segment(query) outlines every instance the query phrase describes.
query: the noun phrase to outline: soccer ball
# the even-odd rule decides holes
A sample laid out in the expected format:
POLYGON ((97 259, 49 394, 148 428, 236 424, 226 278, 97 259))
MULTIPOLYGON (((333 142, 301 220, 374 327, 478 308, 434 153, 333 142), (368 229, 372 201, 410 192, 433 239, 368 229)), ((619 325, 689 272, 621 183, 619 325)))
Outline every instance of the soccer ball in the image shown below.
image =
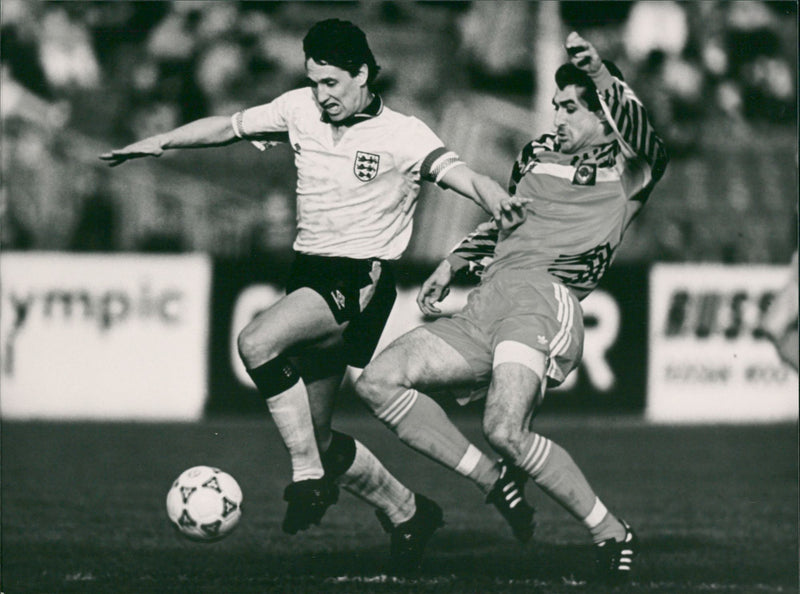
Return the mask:
POLYGON ((235 528, 241 517, 243 498, 241 488, 232 476, 216 468, 205 466, 195 466, 184 471, 173 483, 167 495, 166 501, 167 513, 172 523, 181 534, 193 540, 208 542, 220 540, 235 528))

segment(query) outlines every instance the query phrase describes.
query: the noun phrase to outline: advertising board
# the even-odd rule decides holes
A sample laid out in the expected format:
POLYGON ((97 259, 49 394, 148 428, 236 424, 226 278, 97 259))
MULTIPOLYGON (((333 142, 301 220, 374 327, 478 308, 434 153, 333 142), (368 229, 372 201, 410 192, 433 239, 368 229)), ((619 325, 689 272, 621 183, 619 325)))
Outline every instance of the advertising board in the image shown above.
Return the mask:
POLYGON ((771 343, 767 340, 761 327, 765 312, 775 293, 787 280, 787 270, 782 266, 670 265, 662 264, 652 268, 650 282, 650 350, 646 415, 649 420, 661 422, 760 422, 798 419, 798 375, 781 363, 771 343))
POLYGON ((58 253, 4 253, 0 259, 2 314, 0 318, 0 378, 2 385, 0 408, 3 418, 116 419, 197 419, 202 415, 207 391, 207 361, 210 261, 203 255, 158 256, 154 255, 98 255, 58 253))

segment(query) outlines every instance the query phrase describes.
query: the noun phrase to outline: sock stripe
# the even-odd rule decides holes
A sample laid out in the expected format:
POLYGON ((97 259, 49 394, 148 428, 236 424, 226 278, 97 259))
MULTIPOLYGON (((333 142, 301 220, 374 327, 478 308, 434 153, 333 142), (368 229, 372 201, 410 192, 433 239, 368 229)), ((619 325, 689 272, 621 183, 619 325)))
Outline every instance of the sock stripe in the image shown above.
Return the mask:
POLYGON ((541 469, 548 457, 551 449, 552 444, 549 440, 545 440, 546 444, 543 452, 539 458, 538 462, 535 464, 531 470, 531 474, 536 475, 541 469))
POLYGON ((549 439, 536 435, 540 439, 535 439, 533 444, 526 457, 522 466, 530 475, 535 476, 543 466, 550 452, 552 443, 549 439))
POLYGON ((417 400, 418 396, 418 392, 412 388, 402 393, 382 412, 378 414, 378 418, 385 423, 391 426, 396 426, 408 412, 417 400))
POLYGON ((602 522, 608 512, 607 508, 604 505, 599 498, 595 498, 594 506, 590 512, 582 521, 585 526, 590 529, 594 528, 602 522))
POLYGON ((464 476, 468 476, 477 466, 481 458, 482 454, 474 445, 470 444, 455 469, 455 471, 464 476))
POLYGON ((532 444, 521 465, 523 468, 527 468, 531 462, 536 456, 540 448, 541 444, 543 438, 539 434, 534 434, 534 438, 532 444))
POLYGON ((411 392, 407 390, 399 394, 387 405, 385 409, 378 414, 379 419, 385 422, 389 422, 389 420, 403 404, 405 402, 412 396, 411 392))
POLYGON ((535 434, 532 444, 528 452, 524 458, 521 464, 521 468, 526 468, 530 462, 531 458, 533 457, 541 439, 541 435, 535 434))

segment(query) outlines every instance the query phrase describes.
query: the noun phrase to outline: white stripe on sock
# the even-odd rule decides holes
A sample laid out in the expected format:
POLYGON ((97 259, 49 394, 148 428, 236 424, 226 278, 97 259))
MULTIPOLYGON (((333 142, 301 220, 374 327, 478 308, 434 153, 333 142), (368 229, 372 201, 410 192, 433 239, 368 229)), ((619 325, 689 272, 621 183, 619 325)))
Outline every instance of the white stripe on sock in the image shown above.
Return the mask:
POLYGON ((415 402, 418 396, 418 392, 412 388, 402 393, 382 412, 377 415, 379 419, 391 426, 396 426, 408 412, 415 402))
POLYGON ((455 469, 455 471, 464 476, 468 476, 477 466, 481 458, 482 454, 474 445, 470 444, 455 469))
POLYGON ((381 412, 378 413, 378 418, 384 421, 388 418, 392 416, 397 409, 402 406, 402 405, 407 399, 411 397, 411 393, 408 389, 396 396, 394 400, 381 412))
POLYGON ((551 449, 552 442, 546 438, 542 440, 545 442, 545 447, 543 452, 539 457, 537 462, 531 467, 530 474, 533 476, 537 475, 541 469, 548 457, 551 449))
POLYGON ((600 524, 608 512, 607 508, 604 505, 599 498, 596 498, 593 508, 590 512, 582 521, 587 528, 591 529, 600 524))
POLYGON ((539 471, 548 457, 551 448, 552 442, 548 439, 536 434, 532 445, 522 464, 522 468, 526 470, 531 476, 535 476, 539 471))
POLYGON ((535 434, 532 444, 521 465, 521 467, 527 469, 527 468, 531 461, 535 457, 535 453, 538 448, 541 439, 541 435, 535 434))

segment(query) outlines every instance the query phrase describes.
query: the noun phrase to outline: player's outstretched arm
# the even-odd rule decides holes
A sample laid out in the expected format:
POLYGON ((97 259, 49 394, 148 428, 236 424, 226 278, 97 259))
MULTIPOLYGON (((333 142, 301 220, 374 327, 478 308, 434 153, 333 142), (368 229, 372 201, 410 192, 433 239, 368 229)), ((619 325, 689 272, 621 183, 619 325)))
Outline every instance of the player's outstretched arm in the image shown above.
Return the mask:
POLYGON ((592 44, 575 32, 571 32, 566 39, 565 46, 571 62, 590 76, 596 85, 601 103, 615 132, 626 147, 646 160, 650 167, 648 177, 657 181, 663 175, 669 160, 663 141, 656 132, 645 108, 633 91, 625 82, 612 75, 592 44))
POLYGON ((190 148, 200 148, 226 145, 239 140, 232 128, 230 118, 226 116, 211 116, 194 121, 174 129, 168 132, 143 139, 122 148, 113 150, 103 154, 99 157, 113 167, 132 159, 151 156, 158 157, 167 149, 190 148))
POLYGON ((448 170, 439 181, 439 184, 446 188, 451 189, 475 202, 492 215, 499 228, 506 230, 512 229, 520 224, 525 220, 526 212, 525 206, 529 200, 509 195, 498 183, 489 177, 476 172, 466 165, 462 164, 448 170))
POLYGON ((571 63, 591 76, 597 74, 603 65, 600 57, 597 51, 592 44, 573 31, 566 37, 565 46, 571 63))

